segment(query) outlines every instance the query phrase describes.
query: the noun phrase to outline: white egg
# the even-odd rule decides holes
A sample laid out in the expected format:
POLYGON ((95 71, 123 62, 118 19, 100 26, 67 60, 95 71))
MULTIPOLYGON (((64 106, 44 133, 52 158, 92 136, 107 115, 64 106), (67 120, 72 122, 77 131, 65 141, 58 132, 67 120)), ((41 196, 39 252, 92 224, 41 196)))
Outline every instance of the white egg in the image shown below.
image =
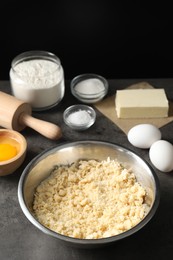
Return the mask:
POLYGON ((140 148, 146 149, 150 148, 153 143, 161 139, 161 131, 155 126, 151 124, 138 124, 130 129, 127 135, 129 142, 134 146, 140 148))
POLYGON ((163 172, 169 172, 173 170, 173 145, 167 141, 163 140, 160 140, 152 144, 149 151, 149 157, 153 165, 159 170, 163 172))

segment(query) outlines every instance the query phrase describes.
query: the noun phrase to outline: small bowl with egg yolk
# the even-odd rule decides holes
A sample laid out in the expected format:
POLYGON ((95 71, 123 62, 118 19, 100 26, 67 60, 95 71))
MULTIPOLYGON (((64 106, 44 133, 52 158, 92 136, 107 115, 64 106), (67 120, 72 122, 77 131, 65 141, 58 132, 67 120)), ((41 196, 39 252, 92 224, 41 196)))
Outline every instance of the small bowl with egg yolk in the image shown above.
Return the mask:
POLYGON ((23 135, 16 131, 7 129, 0 129, 0 176, 3 176, 11 174, 17 170, 20 167, 24 160, 26 155, 27 145, 26 139, 25 139, 23 135))

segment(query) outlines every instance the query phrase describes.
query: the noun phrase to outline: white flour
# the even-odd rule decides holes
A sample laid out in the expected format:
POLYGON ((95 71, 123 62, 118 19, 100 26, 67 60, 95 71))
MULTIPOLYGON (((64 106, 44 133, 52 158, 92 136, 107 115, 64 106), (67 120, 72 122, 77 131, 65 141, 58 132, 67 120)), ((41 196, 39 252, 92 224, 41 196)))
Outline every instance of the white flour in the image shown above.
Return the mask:
POLYGON ((44 59, 34 59, 32 60, 24 61, 17 64, 14 68, 10 70, 10 75, 12 91, 15 97, 31 104, 33 108, 43 109, 54 105, 60 102, 64 95, 64 75, 62 67, 58 64, 52 61, 44 59))

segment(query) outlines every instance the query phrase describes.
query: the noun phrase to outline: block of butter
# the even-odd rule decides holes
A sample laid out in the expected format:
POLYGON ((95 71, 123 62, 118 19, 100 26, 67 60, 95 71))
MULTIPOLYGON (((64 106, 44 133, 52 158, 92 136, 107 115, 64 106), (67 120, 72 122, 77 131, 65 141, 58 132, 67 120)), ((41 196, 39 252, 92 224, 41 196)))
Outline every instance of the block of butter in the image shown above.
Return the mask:
POLYGON ((169 103, 164 89, 160 88, 161 89, 129 89, 117 90, 116 93, 115 102, 115 106, 118 118, 159 118, 168 117, 169 103))

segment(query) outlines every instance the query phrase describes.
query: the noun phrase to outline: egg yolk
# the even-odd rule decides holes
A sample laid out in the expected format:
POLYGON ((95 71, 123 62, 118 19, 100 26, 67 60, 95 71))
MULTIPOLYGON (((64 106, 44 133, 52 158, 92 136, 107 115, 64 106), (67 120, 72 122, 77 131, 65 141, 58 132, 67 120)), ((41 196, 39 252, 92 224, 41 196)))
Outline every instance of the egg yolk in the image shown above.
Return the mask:
POLYGON ((2 143, 4 144, 0 144, 0 162, 3 161, 8 160, 14 157, 15 155, 16 157, 17 151, 17 150, 15 146, 13 146, 10 144, 2 143))

